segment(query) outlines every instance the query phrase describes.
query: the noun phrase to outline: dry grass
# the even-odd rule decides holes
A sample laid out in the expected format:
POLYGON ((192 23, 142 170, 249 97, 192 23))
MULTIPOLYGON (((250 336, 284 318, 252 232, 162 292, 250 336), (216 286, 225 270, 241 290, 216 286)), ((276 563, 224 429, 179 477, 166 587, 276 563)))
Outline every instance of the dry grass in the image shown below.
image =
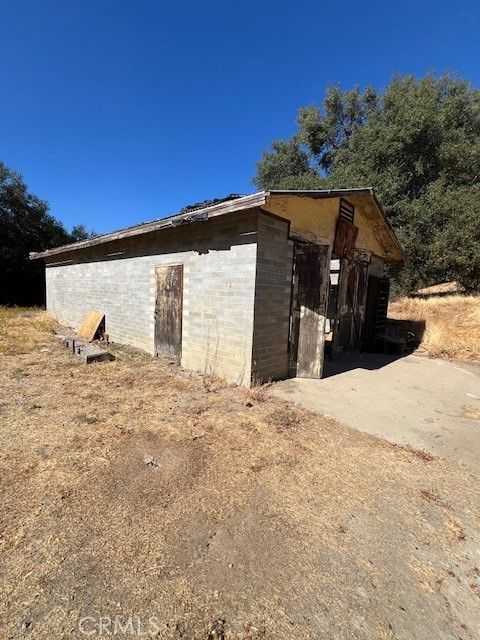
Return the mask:
POLYGON ((465 292, 465 287, 457 281, 452 281, 438 284, 427 287, 422 288, 416 291, 416 294, 424 297, 437 295, 457 294, 465 292))
POLYGON ((244 392, 248 403, 249 402, 255 403, 258 402, 266 402, 269 398, 269 390, 271 383, 269 382, 263 383, 254 379, 250 387, 251 388, 245 388, 244 392))
POLYGON ((88 366, 65 350, 51 334, 52 323, 41 311, 0 310, 2 356, 0 370, 0 457, 1 505, 0 637, 77 638, 80 616, 157 618, 161 628, 159 637, 177 639, 260 639, 460 637, 473 640, 478 619, 478 593, 471 588, 475 554, 480 544, 479 481, 454 463, 427 458, 265 396, 261 402, 247 403, 243 390, 204 383, 202 376, 185 372, 134 350, 113 345, 117 360, 88 366))
POLYGON ((463 361, 480 361, 480 296, 446 296, 442 297, 424 299, 416 298, 405 298, 391 303, 389 307, 389 318, 406 321, 406 329, 414 331, 420 344, 420 348, 433 357, 439 357, 463 361))
POLYGON ((471 405, 465 405, 464 408, 464 413, 465 417, 470 418, 470 419, 480 421, 480 410, 475 407, 471 405))
POLYGON ((0 315, 0 355, 13 355, 27 353, 33 348, 39 344, 45 341, 46 333, 53 333, 56 323, 46 312, 35 308, 2 307, 0 315))

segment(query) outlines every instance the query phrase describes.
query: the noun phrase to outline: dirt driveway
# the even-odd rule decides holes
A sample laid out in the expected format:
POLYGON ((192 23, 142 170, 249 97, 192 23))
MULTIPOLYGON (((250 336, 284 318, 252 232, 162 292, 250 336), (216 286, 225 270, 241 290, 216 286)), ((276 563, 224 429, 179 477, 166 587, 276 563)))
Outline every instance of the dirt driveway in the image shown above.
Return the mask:
POLYGON ((480 473, 480 366, 465 365, 414 355, 399 358, 375 354, 362 354, 342 358, 326 367, 326 376, 323 380, 300 379, 285 380, 272 387, 275 394, 315 412, 331 417, 347 425, 397 444, 407 444, 436 455, 462 463, 476 473, 480 473))

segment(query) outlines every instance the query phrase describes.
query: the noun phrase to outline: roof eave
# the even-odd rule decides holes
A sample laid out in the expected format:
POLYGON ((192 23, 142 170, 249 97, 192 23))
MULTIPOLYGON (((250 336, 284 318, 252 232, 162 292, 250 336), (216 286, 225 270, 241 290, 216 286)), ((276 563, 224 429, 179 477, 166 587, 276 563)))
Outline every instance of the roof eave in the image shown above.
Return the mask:
POLYGON ((399 254, 399 259, 394 260, 394 262, 400 264, 404 265, 407 260, 407 256, 400 243, 393 228, 393 227, 385 213, 375 193, 373 188, 369 188, 370 193, 374 201, 388 228, 393 241, 397 250, 399 254))
POLYGON ((357 196, 368 195, 373 199, 378 211, 383 219, 388 229, 394 245, 398 253, 397 257, 389 261, 400 264, 405 264, 407 257, 397 237, 393 228, 380 203, 376 195, 373 187, 360 187, 356 188, 331 189, 317 190, 269 190, 266 195, 295 195, 299 196, 323 198, 349 196, 347 195, 357 196))
POLYGON ((304 195, 308 197, 328 198, 351 194, 354 195, 371 194, 372 190, 370 187, 364 187, 360 188, 330 189, 306 190, 270 190, 266 193, 269 195, 295 195, 300 196, 304 195))
POLYGON ((396 236, 394 231, 379 202, 372 187, 364 188, 311 190, 275 190, 263 191, 199 209, 134 226, 85 240, 61 246, 40 252, 33 252, 29 253, 29 259, 34 260, 88 248, 110 242, 153 232, 161 229, 170 228, 195 221, 206 220, 222 215, 263 205, 269 196, 282 195, 289 195, 321 198, 338 197, 352 195, 367 195, 373 198, 376 207, 388 228, 392 240, 398 252, 398 257, 390 261, 405 264, 406 256, 396 236))
POLYGON ((248 209, 265 204, 266 198, 266 191, 253 194, 207 207, 203 209, 198 209, 185 213, 138 225, 114 232, 97 236, 93 238, 61 246, 40 252, 33 252, 29 253, 29 259, 33 260, 45 258, 55 255, 83 249, 113 241, 153 232, 165 228, 171 228, 194 221, 199 220, 203 217, 204 220, 241 210, 248 209))

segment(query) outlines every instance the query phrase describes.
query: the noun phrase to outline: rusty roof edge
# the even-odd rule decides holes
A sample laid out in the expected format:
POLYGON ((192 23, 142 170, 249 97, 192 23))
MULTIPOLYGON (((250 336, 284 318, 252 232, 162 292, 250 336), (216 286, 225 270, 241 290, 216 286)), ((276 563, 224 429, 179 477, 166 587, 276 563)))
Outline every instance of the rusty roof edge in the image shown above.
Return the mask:
POLYGON ((363 187, 359 188, 351 188, 329 189, 303 190, 270 190, 266 193, 269 195, 295 195, 300 196, 325 198, 351 194, 356 195, 367 194, 371 194, 373 188, 369 187, 363 187))
POLYGON ((262 191, 200 209, 196 209, 182 214, 177 214, 160 219, 128 227, 89 239, 57 247, 39 252, 30 252, 29 259, 34 260, 99 245, 108 242, 153 232, 160 229, 178 226, 203 219, 207 219, 233 212, 265 204, 267 192, 262 191))

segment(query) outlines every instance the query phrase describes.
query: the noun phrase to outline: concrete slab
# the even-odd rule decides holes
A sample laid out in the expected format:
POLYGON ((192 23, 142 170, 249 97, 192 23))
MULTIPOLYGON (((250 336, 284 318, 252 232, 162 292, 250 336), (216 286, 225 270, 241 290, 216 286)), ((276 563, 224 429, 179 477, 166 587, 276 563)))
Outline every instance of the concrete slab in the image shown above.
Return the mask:
POLYGON ((285 380, 272 385, 272 393, 315 412, 329 416, 349 426, 399 444, 407 444, 435 455, 460 462, 476 473, 480 475, 480 420, 475 417, 475 410, 480 412, 480 366, 459 364, 415 355, 397 357, 378 354, 344 355, 335 362, 327 364, 324 378, 320 380, 296 379, 285 380))
POLYGON ((68 350, 82 358, 86 364, 90 364, 94 362, 98 362, 115 360, 115 357, 109 352, 95 344, 91 344, 87 341, 80 337, 71 329, 67 327, 59 327, 55 332, 55 336, 62 341, 68 350))

